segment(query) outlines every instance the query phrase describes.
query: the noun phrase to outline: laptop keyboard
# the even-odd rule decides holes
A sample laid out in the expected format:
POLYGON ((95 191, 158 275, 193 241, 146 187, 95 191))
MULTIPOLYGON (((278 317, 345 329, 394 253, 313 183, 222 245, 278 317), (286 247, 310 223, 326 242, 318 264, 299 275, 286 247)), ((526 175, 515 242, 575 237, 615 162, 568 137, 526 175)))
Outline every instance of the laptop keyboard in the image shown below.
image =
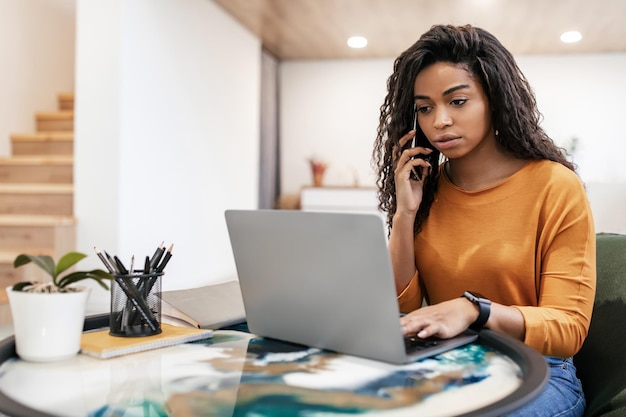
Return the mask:
POLYGON ((429 338, 423 339, 416 336, 407 336, 404 338, 405 348, 407 353, 413 353, 421 351, 425 349, 433 348, 439 344, 440 340, 435 338, 429 338))

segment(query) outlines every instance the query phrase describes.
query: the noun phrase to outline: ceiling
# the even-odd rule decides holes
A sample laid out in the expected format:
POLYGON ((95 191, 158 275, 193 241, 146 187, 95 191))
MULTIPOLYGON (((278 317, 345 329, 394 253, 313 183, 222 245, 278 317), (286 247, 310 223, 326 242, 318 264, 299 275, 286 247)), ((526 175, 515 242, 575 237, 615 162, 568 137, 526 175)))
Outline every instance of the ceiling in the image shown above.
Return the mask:
POLYGON ((265 49, 281 60, 368 58, 395 57, 416 41, 420 35, 434 24, 472 24, 490 31, 515 55, 538 54, 595 53, 626 52, 626 0, 212 0, 260 38, 265 49), (561 32, 577 29, 584 37, 577 44, 564 44, 559 39, 561 32), (370 43, 363 49, 351 49, 346 46, 346 39, 353 35, 364 35, 370 43))

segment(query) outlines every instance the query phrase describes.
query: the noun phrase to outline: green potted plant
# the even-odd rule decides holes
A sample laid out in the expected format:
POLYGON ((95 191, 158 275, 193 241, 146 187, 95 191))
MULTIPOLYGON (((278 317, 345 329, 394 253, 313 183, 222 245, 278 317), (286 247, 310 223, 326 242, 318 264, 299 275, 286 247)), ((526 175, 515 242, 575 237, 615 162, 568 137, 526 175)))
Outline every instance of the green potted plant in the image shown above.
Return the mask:
POLYGON ((105 289, 109 289, 106 281, 114 279, 112 275, 100 269, 85 271, 69 271, 74 266, 87 255, 77 252, 67 252, 56 263, 52 257, 45 255, 38 256, 21 254, 16 257, 13 264, 16 269, 32 262, 42 269, 52 280, 45 282, 23 281, 7 288, 13 323, 17 356, 28 361, 43 362, 67 359, 77 354, 80 349, 80 341, 90 287, 76 284, 86 279, 92 279, 105 289))

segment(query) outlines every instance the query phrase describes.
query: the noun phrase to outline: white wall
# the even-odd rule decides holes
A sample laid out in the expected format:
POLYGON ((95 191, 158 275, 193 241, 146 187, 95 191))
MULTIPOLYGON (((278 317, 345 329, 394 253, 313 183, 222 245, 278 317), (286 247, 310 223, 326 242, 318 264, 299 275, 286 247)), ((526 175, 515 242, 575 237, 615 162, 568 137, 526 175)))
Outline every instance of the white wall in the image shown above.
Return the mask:
MULTIPOLYGON (((371 60, 288 61, 281 64, 280 98, 281 158, 281 184, 283 193, 299 193, 302 186, 311 185, 311 175, 307 160, 312 154, 326 160, 329 166, 326 177, 326 185, 350 185, 354 182, 350 172, 356 172, 361 186, 374 186, 371 153, 378 123, 379 108, 386 93, 386 80, 392 71, 393 59, 371 60)), ((626 110, 622 99, 626 94, 626 54, 539 56, 518 57, 518 63, 535 89, 539 107, 544 116, 543 127, 562 146, 568 145, 572 137, 578 138, 579 143, 573 155, 581 177, 590 186, 626 193, 626 165, 622 161, 626 151, 626 130, 619 128, 626 110)), ((618 231, 626 234, 624 221, 616 217, 597 221, 599 231, 618 231)), ((597 213, 607 213, 606 206, 614 203, 605 199, 606 192, 590 192, 592 205, 597 213)))
POLYGON ((518 58, 518 64, 534 88, 540 110, 544 116, 543 126, 552 138, 561 145, 568 145, 574 136, 579 142, 573 157, 579 168, 579 173, 585 182, 617 182, 626 183, 626 165, 623 161, 626 154, 626 130, 619 127, 626 114, 626 104, 622 99, 626 94, 626 54, 589 54, 585 55, 540 56, 524 56, 518 58))
POLYGON ((2 65, 0 71, 0 136, 0 156, 10 155, 10 135, 16 133, 31 133, 35 131, 34 113, 40 111, 55 111, 57 107, 57 93, 74 91, 74 68, 75 0, 1 0, 0 5, 0 50, 2 54, 2 65))
POLYGON ((379 108, 386 92, 386 80, 392 70, 392 59, 371 60, 286 61, 281 63, 279 92, 281 149, 281 193, 298 193, 301 187, 312 184, 312 177, 308 162, 309 158, 313 157, 325 160, 328 164, 324 185, 353 185, 356 181, 362 186, 374 186, 374 178, 370 163, 372 149, 378 123, 379 108))
POLYGON ((76 115, 75 212, 78 219, 78 249, 92 254, 94 246, 119 255, 128 266, 133 253, 139 264, 164 240, 166 245, 174 243, 174 255, 166 270, 164 289, 186 288, 235 277, 235 269, 223 216, 226 208, 253 208, 257 206, 258 170, 260 42, 212 2, 205 0, 108 0, 78 0, 77 16, 76 115))

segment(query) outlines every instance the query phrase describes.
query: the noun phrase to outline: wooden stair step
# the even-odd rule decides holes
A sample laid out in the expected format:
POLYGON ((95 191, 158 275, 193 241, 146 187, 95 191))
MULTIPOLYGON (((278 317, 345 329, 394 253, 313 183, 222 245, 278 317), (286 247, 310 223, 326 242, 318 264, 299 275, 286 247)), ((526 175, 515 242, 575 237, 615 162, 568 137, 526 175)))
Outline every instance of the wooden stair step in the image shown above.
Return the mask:
POLYGON ((76 219, 72 216, 50 215, 12 215, 4 214, 0 216, 0 251, 9 251, 30 252, 37 249, 48 249, 60 254, 74 249, 75 245, 75 229, 76 219))
MULTIPOLYGON (((76 220, 73 216, 51 215, 16 215, 0 214, 0 227, 7 226, 41 226, 45 227, 52 226, 60 226, 75 225, 76 220)), ((43 246, 39 248, 45 248, 48 246, 43 246)))
POLYGON ((73 110, 74 108, 74 93, 71 93, 68 92, 64 93, 59 93, 57 96, 58 102, 58 106, 60 110, 73 110))
POLYGON ((72 184, 36 183, 0 183, 0 213, 9 214, 40 214, 67 215, 71 216, 73 213, 73 194, 74 188, 72 184))
POLYGON ((36 124, 36 130, 40 132, 61 131, 74 131, 74 110, 59 110, 61 111, 49 112, 38 112, 35 114, 36 124))
POLYGON ((64 183, 60 184, 50 183, 0 183, 0 193, 5 194, 5 193, 20 194, 41 194, 64 195, 71 195, 74 189, 73 185, 64 183))
POLYGON ((23 156, 4 157, 0 158, 0 165, 7 166, 21 166, 44 165, 62 165, 73 164, 73 156, 63 155, 21 155, 23 156))
POLYGON ((23 134, 11 134, 12 155, 16 156, 29 155, 73 155, 73 148, 74 132, 42 132, 23 134))
POLYGON ((0 158, 0 182, 11 183, 73 183, 73 157, 61 155, 59 156, 49 156, 19 156, 0 158))

